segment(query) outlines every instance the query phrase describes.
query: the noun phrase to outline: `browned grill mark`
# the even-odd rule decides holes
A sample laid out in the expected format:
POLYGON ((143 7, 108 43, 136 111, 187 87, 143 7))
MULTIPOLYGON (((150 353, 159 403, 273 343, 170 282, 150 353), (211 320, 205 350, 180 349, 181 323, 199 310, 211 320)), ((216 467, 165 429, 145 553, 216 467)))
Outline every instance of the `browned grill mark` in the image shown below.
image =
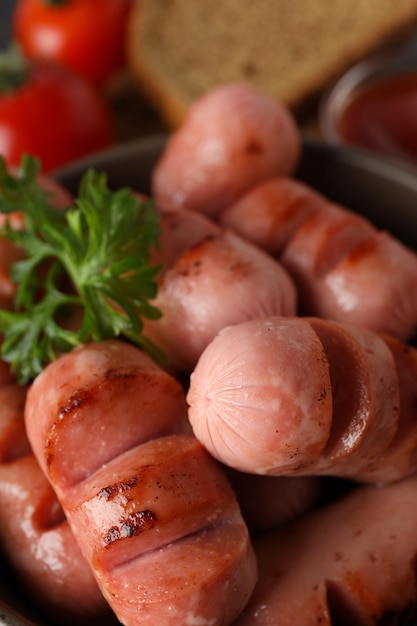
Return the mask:
POLYGON ((155 513, 149 510, 145 510, 138 512, 129 514, 126 518, 122 518, 118 526, 113 526, 109 529, 104 537, 104 541, 107 547, 113 543, 122 539, 136 536, 143 532, 150 530, 154 527, 157 517, 155 513))

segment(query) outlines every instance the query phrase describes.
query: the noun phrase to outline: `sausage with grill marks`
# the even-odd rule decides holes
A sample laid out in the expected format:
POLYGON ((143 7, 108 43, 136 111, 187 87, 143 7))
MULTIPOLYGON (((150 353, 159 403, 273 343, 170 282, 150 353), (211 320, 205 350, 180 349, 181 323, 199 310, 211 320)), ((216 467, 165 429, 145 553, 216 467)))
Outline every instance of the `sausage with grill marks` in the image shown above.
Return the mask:
POLYGON ((248 600, 256 581, 257 569, 247 527, 242 518, 235 495, 221 467, 191 433, 187 417, 185 393, 171 376, 159 369, 145 353, 121 341, 113 340, 82 347, 48 365, 31 386, 26 405, 25 417, 29 438, 43 468, 54 487, 83 553, 92 568, 101 589, 119 620, 127 626, 209 623, 225 626, 232 623, 248 600))
POLYGON ((334 204, 301 181, 282 177, 268 179, 250 189, 235 202, 224 208, 217 218, 220 224, 230 226, 238 233, 268 252, 282 263, 295 281, 298 291, 299 313, 367 327, 377 332, 387 333, 407 341, 413 337, 417 329, 417 298, 413 287, 417 278, 417 254, 388 232, 378 230, 370 221, 341 205, 334 204))

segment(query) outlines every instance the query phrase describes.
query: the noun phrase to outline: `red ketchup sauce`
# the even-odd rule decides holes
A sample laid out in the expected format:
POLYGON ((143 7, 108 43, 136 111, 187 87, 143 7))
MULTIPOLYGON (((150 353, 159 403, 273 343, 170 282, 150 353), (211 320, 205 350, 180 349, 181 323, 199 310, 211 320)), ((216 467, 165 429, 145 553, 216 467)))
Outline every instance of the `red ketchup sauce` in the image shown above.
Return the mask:
POLYGON ((339 133, 342 139, 348 143, 356 144, 366 148, 404 159, 417 165, 417 74, 407 74, 393 77, 373 82, 358 89, 346 105, 340 116, 339 123, 339 133))

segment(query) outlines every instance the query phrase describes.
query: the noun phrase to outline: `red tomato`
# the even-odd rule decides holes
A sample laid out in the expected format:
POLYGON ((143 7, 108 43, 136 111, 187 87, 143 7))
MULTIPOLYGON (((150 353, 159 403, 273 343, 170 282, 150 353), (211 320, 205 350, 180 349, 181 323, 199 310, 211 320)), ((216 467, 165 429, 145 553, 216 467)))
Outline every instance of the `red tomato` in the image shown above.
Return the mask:
POLYGON ((24 53, 30 58, 49 58, 83 75, 91 81, 98 84, 110 77, 125 62, 124 45, 127 18, 131 4, 131 0, 18 0, 14 12, 14 34, 24 53))
POLYGON ((113 120, 106 103, 93 85, 82 77, 64 68, 46 61, 31 62, 26 79, 21 85, 9 91, 0 93, 0 153, 10 165, 19 165, 22 153, 26 152, 38 157, 42 162, 42 171, 47 172, 70 161, 106 147, 113 142, 113 120))

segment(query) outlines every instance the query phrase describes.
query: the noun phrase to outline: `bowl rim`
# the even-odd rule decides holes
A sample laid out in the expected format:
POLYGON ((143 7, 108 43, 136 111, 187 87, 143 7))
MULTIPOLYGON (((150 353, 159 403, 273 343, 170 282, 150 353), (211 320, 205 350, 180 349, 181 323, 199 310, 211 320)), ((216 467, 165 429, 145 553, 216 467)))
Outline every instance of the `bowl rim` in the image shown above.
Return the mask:
POLYGON ((338 123, 347 104, 354 98, 356 93, 365 85, 396 75, 403 76, 417 73, 417 36, 415 33, 403 41, 395 42, 390 46, 380 50, 348 67, 346 71, 337 77, 323 92, 318 102, 317 117, 319 129, 324 139, 329 142, 347 145, 346 141, 340 136, 338 129, 338 123))

